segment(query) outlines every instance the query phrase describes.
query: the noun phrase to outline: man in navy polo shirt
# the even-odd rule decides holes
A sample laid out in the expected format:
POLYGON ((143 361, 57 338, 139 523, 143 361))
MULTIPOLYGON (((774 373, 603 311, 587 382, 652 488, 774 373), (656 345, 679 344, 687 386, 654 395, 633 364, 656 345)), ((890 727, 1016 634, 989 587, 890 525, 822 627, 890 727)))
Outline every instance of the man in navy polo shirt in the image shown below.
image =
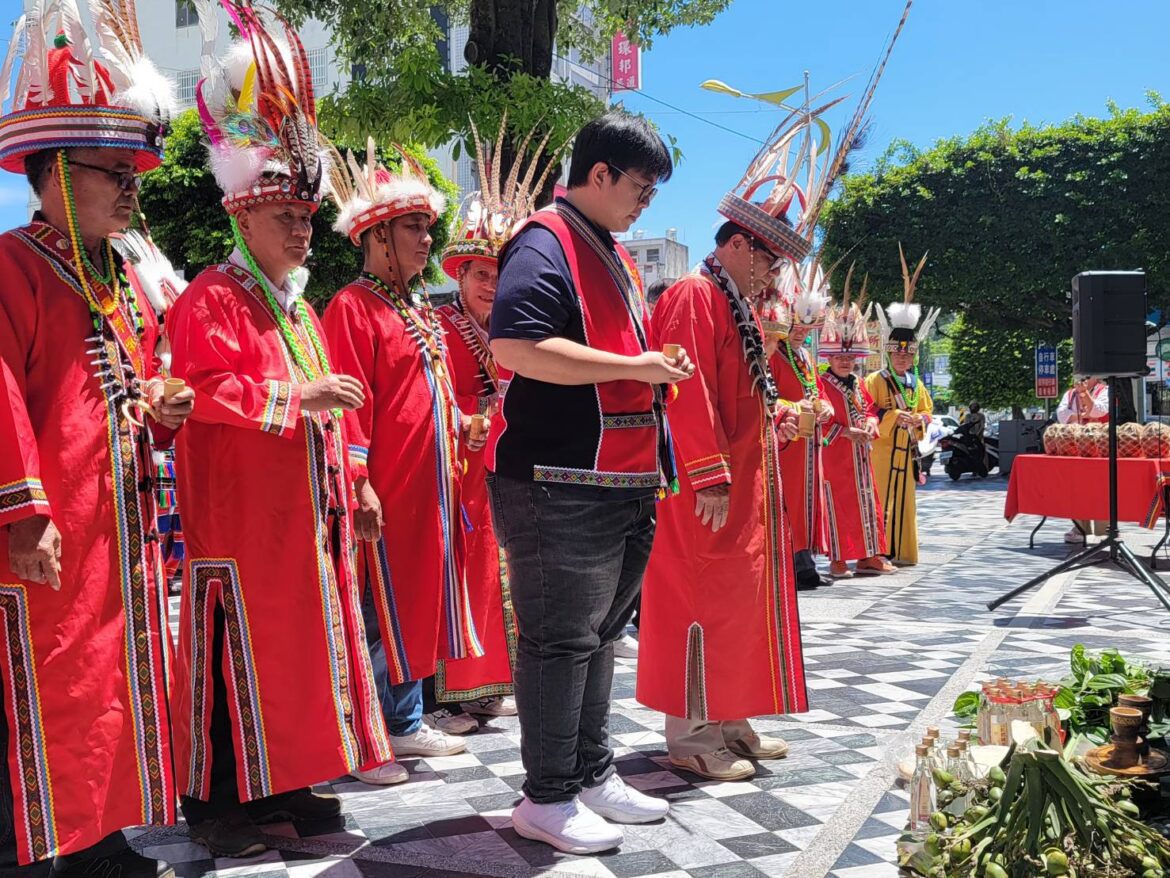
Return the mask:
POLYGON ((638 596, 654 533, 654 504, 675 478, 663 405, 669 387, 695 371, 684 350, 670 357, 651 348, 645 303, 634 264, 612 234, 628 230, 673 170, 667 147, 644 119, 616 110, 588 123, 576 136, 566 197, 530 217, 504 250, 491 322, 491 348, 500 366, 514 372, 499 415, 493 422, 487 460, 496 533, 505 551, 520 637, 514 678, 526 775, 525 797, 512 814, 515 831, 570 853, 592 853, 617 847, 624 839, 620 829, 605 822, 644 823, 665 817, 668 804, 627 787, 614 770, 607 729, 615 641, 622 633, 638 596))

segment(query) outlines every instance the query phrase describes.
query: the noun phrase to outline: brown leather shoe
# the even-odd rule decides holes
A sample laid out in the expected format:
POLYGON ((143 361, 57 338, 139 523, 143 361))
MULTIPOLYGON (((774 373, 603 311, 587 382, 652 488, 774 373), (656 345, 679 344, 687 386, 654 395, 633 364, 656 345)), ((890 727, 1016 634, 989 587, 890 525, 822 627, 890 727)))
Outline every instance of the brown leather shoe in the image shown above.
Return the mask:
POLYGON ((714 752, 684 757, 669 756, 670 762, 673 766, 684 769, 709 780, 728 781, 744 780, 753 777, 756 773, 755 767, 746 759, 738 759, 726 747, 714 752))

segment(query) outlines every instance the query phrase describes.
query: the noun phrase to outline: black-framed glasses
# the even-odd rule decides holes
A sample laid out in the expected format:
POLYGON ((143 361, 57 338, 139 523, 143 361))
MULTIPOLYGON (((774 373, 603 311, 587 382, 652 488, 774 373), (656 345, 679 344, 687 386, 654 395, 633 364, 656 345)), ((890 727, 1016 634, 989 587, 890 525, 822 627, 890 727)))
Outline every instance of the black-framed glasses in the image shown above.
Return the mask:
POLYGON ((122 191, 128 191, 132 189, 141 187, 142 179, 141 175, 131 172, 116 171, 99 166, 71 159, 67 159, 69 167, 75 166, 97 171, 115 179, 118 186, 122 191))
POLYGON ((769 274, 781 270, 786 261, 786 257, 775 254, 772 250, 762 244, 757 240, 753 238, 751 242, 752 249, 762 252, 772 260, 768 269, 769 274))
POLYGON ((658 187, 655 183, 643 184, 631 175, 615 165, 609 164, 607 167, 632 181, 639 189, 638 203, 644 202, 648 204, 652 201, 658 191, 658 187))

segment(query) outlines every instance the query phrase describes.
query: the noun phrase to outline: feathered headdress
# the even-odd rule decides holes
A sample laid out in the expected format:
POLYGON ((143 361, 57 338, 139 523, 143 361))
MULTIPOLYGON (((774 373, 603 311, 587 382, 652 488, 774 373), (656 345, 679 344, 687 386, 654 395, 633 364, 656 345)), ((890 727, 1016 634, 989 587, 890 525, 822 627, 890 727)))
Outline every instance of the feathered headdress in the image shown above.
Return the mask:
POLYGON ((296 202, 318 208, 326 186, 326 153, 318 133, 313 82, 308 56, 296 31, 280 16, 265 8, 266 22, 250 0, 219 0, 242 37, 219 61, 213 55, 219 26, 215 0, 195 0, 203 42, 200 80, 195 93, 201 122, 209 142, 212 172, 224 195, 222 203, 230 214, 256 204, 296 202))
POLYGON ((430 184, 425 169, 400 146, 394 145, 401 158, 401 168, 392 173, 377 160, 374 140, 368 137, 365 167, 361 166, 351 151, 344 161, 334 150, 330 170, 331 183, 330 193, 338 205, 338 217, 333 227, 335 231, 347 235, 355 246, 360 244, 361 235, 371 226, 409 214, 420 213, 427 215, 432 224, 446 208, 446 197, 430 184))
POLYGON ((132 149, 138 173, 158 167, 162 160, 165 130, 176 105, 174 86, 145 56, 136 19, 134 0, 89 0, 89 11, 97 39, 91 39, 82 22, 77 0, 36 0, 17 23, 0 74, 0 106, 10 103, 8 111, 0 120, 0 168, 24 174, 24 159, 37 151, 75 147, 132 149), (22 61, 14 88, 10 78, 18 56, 22 61))
POLYGON ((467 196, 451 230, 450 242, 443 252, 441 262, 444 273, 457 280, 460 269, 468 260, 481 259, 495 262, 515 227, 535 210, 535 200, 556 163, 560 149, 549 156, 542 172, 537 176, 540 160, 552 132, 547 133, 528 158, 527 151, 533 136, 532 131, 516 146, 511 171, 505 180, 501 178, 500 167, 505 145, 506 115, 500 126, 494 148, 482 140, 473 121, 471 125, 481 189, 467 196))
POLYGON ((827 310, 824 326, 819 336, 818 353, 822 358, 837 355, 849 355, 860 358, 868 357, 872 352, 870 347, 867 326, 872 310, 872 303, 866 304, 868 276, 863 282, 861 291, 856 301, 851 301, 851 280, 855 266, 851 265, 846 274, 840 307, 831 303, 827 310))
POLYGON ((131 285, 149 301, 156 314, 165 314, 185 289, 188 283, 179 277, 170 262, 157 246, 152 239, 134 230, 111 236, 112 242, 125 261, 126 276, 131 285))
POLYGON ((803 263, 788 263, 782 269, 777 281, 777 286, 788 306, 793 326, 800 325, 815 329, 823 325, 825 317, 825 310, 830 301, 828 279, 818 259, 814 258, 803 263))
POLYGON ((879 304, 877 310, 881 332, 883 348, 887 353, 906 353, 917 354, 920 343, 927 338, 942 309, 937 307, 930 309, 923 321, 921 306, 913 301, 915 290, 927 257, 925 252, 912 273, 909 269, 902 246, 899 241, 899 253, 904 286, 903 301, 890 304, 885 312, 879 304))

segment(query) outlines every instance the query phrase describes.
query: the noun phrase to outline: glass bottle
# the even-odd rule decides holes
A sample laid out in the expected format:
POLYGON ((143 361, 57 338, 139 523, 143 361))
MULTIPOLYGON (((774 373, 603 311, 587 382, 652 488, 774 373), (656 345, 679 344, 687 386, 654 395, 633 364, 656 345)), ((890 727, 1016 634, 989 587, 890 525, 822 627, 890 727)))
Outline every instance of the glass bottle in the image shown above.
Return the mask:
POLYGON ((946 770, 960 783, 969 790, 955 797, 953 809, 961 814, 968 806, 970 799, 969 787, 974 779, 974 774, 962 756, 958 744, 953 744, 946 749, 946 770))
POLYGON ((969 741, 960 740, 957 745, 961 766, 961 774, 972 781, 982 776, 982 772, 973 755, 969 741))
POLYGON ((931 765, 930 748, 923 744, 916 747, 916 766, 910 782, 910 806, 909 829, 912 834, 924 836, 931 830, 930 819, 935 810, 936 797, 931 765))

